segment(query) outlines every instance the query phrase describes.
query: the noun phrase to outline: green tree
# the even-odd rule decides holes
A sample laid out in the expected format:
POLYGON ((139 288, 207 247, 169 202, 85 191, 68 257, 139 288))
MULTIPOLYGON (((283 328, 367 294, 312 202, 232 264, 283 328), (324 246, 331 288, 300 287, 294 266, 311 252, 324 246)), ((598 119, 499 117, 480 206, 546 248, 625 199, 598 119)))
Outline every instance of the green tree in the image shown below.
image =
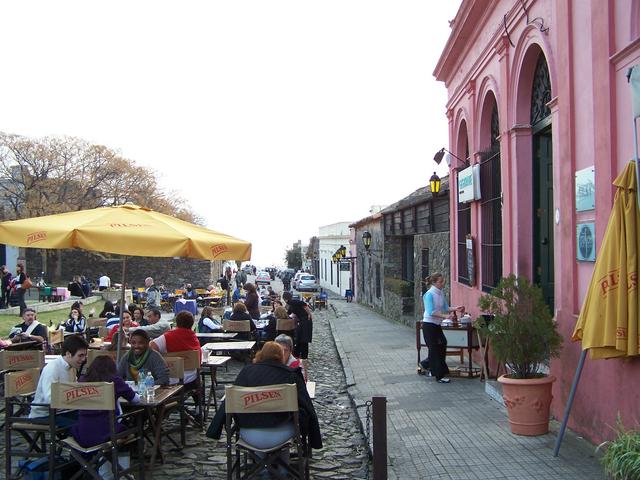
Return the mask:
POLYGON ((302 257, 300 248, 291 248, 286 251, 285 258, 286 263, 288 268, 292 268, 293 269, 298 270, 302 268, 302 257))

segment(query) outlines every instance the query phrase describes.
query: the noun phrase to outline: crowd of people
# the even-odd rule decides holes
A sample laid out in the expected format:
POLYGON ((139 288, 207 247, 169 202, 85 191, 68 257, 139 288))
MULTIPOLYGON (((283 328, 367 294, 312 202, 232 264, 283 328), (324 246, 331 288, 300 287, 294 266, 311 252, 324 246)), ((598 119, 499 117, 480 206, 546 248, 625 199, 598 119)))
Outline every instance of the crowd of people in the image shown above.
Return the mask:
MULTIPOLYGON (((60 381, 105 381, 114 383, 115 395, 131 403, 139 402, 140 398, 125 382, 140 381, 143 374, 150 372, 158 386, 173 383, 163 355, 190 350, 201 352, 201 344, 195 331, 203 333, 223 331, 223 320, 213 307, 204 306, 197 321, 189 311, 181 311, 174 317, 175 327, 163 316, 159 308, 161 300, 160 290, 150 276, 146 281, 145 309, 135 304, 121 306, 107 300, 97 317, 105 319, 106 334, 102 340, 113 349, 122 330, 127 336, 126 347, 117 365, 110 356, 100 356, 86 369, 88 342, 95 334, 83 312, 84 303, 80 300, 73 303, 66 318, 55 327, 67 333, 61 347, 61 355, 46 365, 42 371, 29 417, 47 421, 52 382, 60 381)), ((298 387, 298 397, 301 413, 301 428, 313 448, 322 448, 320 430, 313 406, 304 385, 309 373, 307 361, 312 335, 312 314, 309 306, 286 290, 281 297, 270 287, 258 288, 239 272, 230 279, 225 271, 217 284, 225 291, 231 311, 226 314, 230 320, 247 321, 251 327, 245 339, 260 339, 262 347, 255 356, 254 363, 245 367, 236 378, 235 385, 258 386, 274 383, 295 383, 298 387), (260 313, 265 304, 271 306, 268 312, 260 313), (288 325, 286 334, 281 333, 283 325, 288 325)), ((80 445, 89 446, 107 439, 110 431, 106 412, 95 411, 56 416, 56 422, 65 426, 73 425, 70 432, 80 445)), ((266 447, 291 432, 291 418, 285 414, 238 419, 242 438, 266 447)), ((9 337, 12 341, 34 341, 46 348, 50 328, 38 322, 36 310, 25 307, 21 313, 22 321, 11 330, 9 337)), ((197 370, 186 370, 184 377, 185 392, 193 394, 196 408, 194 416, 202 421, 203 405, 198 404, 197 392, 202 388, 197 370)), ((224 405, 219 411, 209 429, 210 435, 219 437, 224 411, 224 405)), ((100 288, 109 288, 110 282, 100 279, 100 288)), ((187 283, 184 295, 188 298, 193 289, 187 283)), ((20 281, 21 268, 15 281, 9 280, 13 286, 20 281)), ((7 270, 3 267, 3 293, 7 270)), ((76 276, 73 282, 81 285, 82 279, 76 276)))

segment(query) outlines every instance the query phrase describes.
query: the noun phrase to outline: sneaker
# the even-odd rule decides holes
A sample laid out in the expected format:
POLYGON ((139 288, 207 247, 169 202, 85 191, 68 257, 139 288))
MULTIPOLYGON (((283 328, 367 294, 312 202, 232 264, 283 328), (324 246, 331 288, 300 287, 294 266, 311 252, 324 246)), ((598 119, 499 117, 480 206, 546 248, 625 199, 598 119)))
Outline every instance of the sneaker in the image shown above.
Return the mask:
POLYGON ((443 383, 446 384, 450 383, 450 379, 448 378, 442 378, 436 381, 439 383, 443 383))

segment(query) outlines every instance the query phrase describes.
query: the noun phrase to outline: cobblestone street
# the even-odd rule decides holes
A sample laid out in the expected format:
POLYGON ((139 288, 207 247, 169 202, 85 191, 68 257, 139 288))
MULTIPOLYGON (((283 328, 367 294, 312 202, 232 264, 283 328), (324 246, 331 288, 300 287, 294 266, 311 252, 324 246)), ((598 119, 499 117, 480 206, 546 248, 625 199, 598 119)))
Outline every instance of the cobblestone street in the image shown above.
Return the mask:
MULTIPOLYGON (((310 371, 309 378, 317 382, 316 398, 314 402, 323 435, 324 449, 320 451, 314 451, 314 457, 311 464, 311 478, 326 479, 365 479, 368 462, 364 438, 361 433, 355 411, 346 390, 345 380, 327 318, 333 312, 325 310, 314 314, 314 339, 310 349, 310 371)), ((219 442, 208 438, 202 433, 190 429, 187 439, 188 445, 183 451, 170 451, 164 465, 160 465, 154 469, 153 479, 164 480, 180 478, 189 478, 193 479, 210 478, 218 479, 225 478, 226 466, 224 436, 219 442)), ((232 381, 242 366, 241 362, 232 362, 228 372, 221 372, 220 381, 232 381)))
MULTIPOLYGON (((333 312, 325 310, 314 314, 314 340, 310 349, 310 371, 309 378, 317 382, 316 398, 314 402, 323 435, 324 447, 321 451, 314 451, 310 468, 311 478, 326 479, 365 479, 369 461, 365 448, 365 442, 358 425, 356 414, 346 390, 345 380, 327 318, 333 312)), ((187 447, 182 450, 169 449, 165 444, 165 463, 156 465, 153 471, 153 478, 158 480, 179 479, 225 479, 226 470, 225 437, 218 441, 207 438, 204 433, 189 426, 187 437, 187 447)), ((242 366, 241 362, 232 361, 227 372, 219 371, 219 380, 223 382, 232 382, 242 366)), ((1 460, 4 469, 4 445, 5 439, 3 434, 0 440, 1 460)), ((209 415, 214 415, 213 406, 209 415)))

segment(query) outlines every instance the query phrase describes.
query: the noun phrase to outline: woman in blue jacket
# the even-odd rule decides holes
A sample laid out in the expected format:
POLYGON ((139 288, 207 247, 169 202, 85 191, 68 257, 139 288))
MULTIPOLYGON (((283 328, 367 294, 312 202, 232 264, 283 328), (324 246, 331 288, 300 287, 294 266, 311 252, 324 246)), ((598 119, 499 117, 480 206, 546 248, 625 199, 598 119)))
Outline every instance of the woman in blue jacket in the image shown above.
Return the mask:
POLYGON ((451 379, 447 378, 449 371, 446 361, 447 340, 442 330, 441 324, 444 319, 450 318, 451 312, 456 311, 464 312, 464 307, 449 307, 443 291, 446 282, 444 276, 440 273, 435 273, 424 279, 429 288, 423 296, 424 307, 423 326, 423 336, 428 348, 428 364, 422 363, 422 366, 431 370, 431 373, 439 383, 449 383, 451 379))

